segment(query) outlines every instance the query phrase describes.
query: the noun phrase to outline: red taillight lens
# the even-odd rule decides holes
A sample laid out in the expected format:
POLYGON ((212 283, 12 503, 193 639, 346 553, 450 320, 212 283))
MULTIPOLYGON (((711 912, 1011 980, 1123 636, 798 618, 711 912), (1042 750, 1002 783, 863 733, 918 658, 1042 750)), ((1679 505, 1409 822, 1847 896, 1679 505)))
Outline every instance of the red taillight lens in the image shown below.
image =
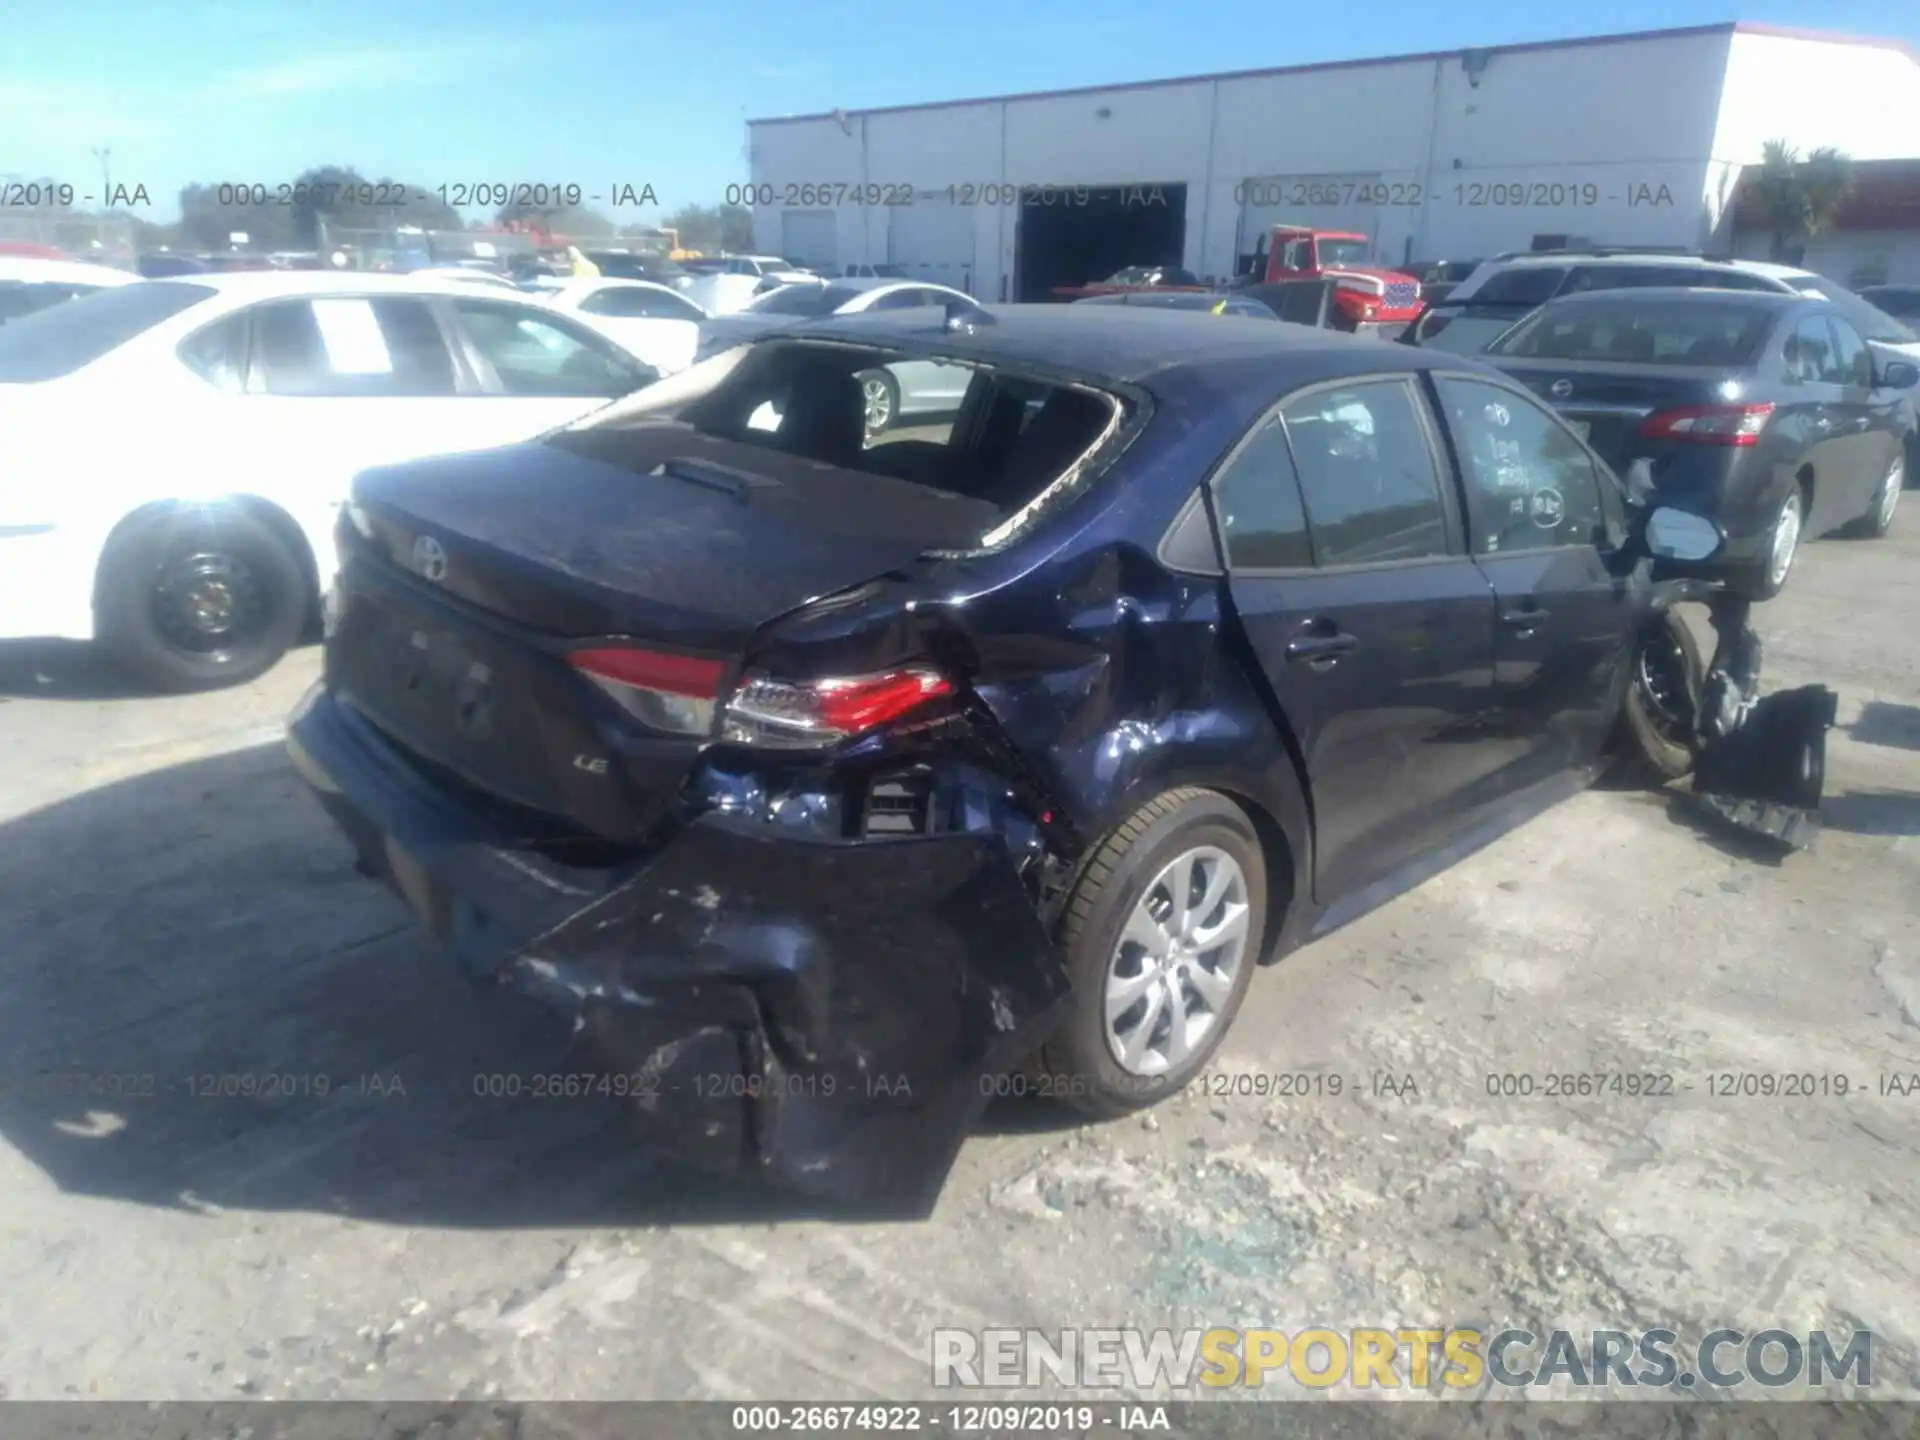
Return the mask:
POLYGON ((731 742, 780 748, 816 748, 837 743, 894 722, 925 705, 957 693, 954 683, 934 669, 917 666, 864 676, 785 681, 762 675, 748 675, 724 707, 723 738, 731 742))
POLYGON ((1756 444, 1775 408, 1771 402, 1759 404, 1673 408, 1653 413, 1642 422, 1640 433, 1647 437, 1736 446, 1752 446, 1756 444))
POLYGON ((711 735, 713 728, 715 704, 726 668, 725 661, 668 653, 627 646, 601 646, 569 652, 569 663, 637 720, 651 728, 689 735, 711 735))

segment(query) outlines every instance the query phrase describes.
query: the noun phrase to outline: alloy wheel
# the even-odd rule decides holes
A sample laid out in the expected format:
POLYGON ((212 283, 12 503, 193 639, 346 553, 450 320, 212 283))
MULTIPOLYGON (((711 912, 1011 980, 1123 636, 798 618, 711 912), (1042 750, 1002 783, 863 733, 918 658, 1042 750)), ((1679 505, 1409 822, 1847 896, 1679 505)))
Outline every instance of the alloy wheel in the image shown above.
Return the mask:
POLYGON ((1109 963, 1102 1001, 1108 1047, 1119 1067, 1136 1076, 1156 1076, 1178 1067, 1206 1041, 1229 1004, 1247 951, 1250 908, 1246 878, 1238 862, 1222 848, 1203 845, 1183 852, 1160 871, 1135 904, 1109 963))
POLYGON ((885 379, 870 376, 863 380, 862 385, 866 428, 871 435, 884 430, 891 419, 893 407, 891 394, 885 379))

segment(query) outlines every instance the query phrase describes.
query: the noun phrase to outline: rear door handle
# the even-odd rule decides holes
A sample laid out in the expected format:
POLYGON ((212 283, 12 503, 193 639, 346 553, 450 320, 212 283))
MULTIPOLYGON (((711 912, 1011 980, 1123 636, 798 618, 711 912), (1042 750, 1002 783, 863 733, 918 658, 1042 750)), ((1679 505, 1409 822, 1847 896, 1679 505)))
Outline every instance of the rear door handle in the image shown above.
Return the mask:
POLYGON ((1286 647, 1286 657, 1290 662, 1303 661, 1322 669, 1343 655, 1357 649, 1358 638, 1342 631, 1329 634, 1308 635, 1291 640, 1286 647))
POLYGON ((1509 610, 1502 612, 1500 619, 1503 624, 1524 636, 1533 633, 1548 617, 1550 612, 1536 607, 1509 610))

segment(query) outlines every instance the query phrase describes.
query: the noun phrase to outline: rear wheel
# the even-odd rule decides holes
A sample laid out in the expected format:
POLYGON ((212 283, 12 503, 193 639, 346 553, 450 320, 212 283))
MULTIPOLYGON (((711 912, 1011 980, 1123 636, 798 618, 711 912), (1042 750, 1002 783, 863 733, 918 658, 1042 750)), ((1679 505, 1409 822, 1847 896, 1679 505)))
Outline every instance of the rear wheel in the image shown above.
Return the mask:
POLYGON ((97 628, 102 642, 124 668, 157 689, 184 692, 244 683, 271 668, 298 638, 310 609, 305 568, 288 544, 260 519, 237 510, 207 511, 182 507, 139 517, 114 539, 101 561, 96 604, 97 628))
POLYGON ((1236 1017, 1260 954, 1266 923, 1267 878, 1262 847, 1245 811, 1217 792, 1181 788, 1161 796, 1139 809, 1104 842, 1081 874, 1064 913, 1062 943, 1072 988, 1068 1018, 1042 1050, 1038 1066, 1053 1093, 1095 1116, 1110 1117, 1149 1106, 1183 1088, 1207 1063, 1236 1017))

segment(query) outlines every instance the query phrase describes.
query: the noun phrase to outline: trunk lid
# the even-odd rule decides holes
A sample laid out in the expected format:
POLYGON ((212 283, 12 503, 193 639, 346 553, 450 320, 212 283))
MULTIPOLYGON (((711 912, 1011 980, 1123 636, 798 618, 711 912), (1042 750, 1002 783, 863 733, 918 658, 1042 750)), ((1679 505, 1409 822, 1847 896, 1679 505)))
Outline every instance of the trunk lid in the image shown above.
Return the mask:
POLYGON ((327 650, 328 679, 342 698, 420 760, 510 806, 610 840, 638 840, 661 818, 708 737, 648 728, 568 663, 570 650, 624 641, 677 660, 715 662, 727 687, 761 626, 809 601, 911 565, 925 550, 970 547, 998 514, 993 507, 893 479, 816 464, 759 447, 702 436, 682 424, 654 424, 563 433, 539 442, 366 472, 354 486, 357 531, 344 535, 337 626, 327 650))
POLYGON ((1641 422, 1657 411, 1684 406, 1706 406, 1730 403, 1721 387, 1745 378, 1739 368, 1666 365, 1632 361, 1580 361, 1517 359, 1483 353, 1480 358, 1494 364, 1553 406, 1578 429, 1584 427, 1589 444, 1618 471, 1636 457, 1660 457, 1681 442, 1641 436, 1641 422))

